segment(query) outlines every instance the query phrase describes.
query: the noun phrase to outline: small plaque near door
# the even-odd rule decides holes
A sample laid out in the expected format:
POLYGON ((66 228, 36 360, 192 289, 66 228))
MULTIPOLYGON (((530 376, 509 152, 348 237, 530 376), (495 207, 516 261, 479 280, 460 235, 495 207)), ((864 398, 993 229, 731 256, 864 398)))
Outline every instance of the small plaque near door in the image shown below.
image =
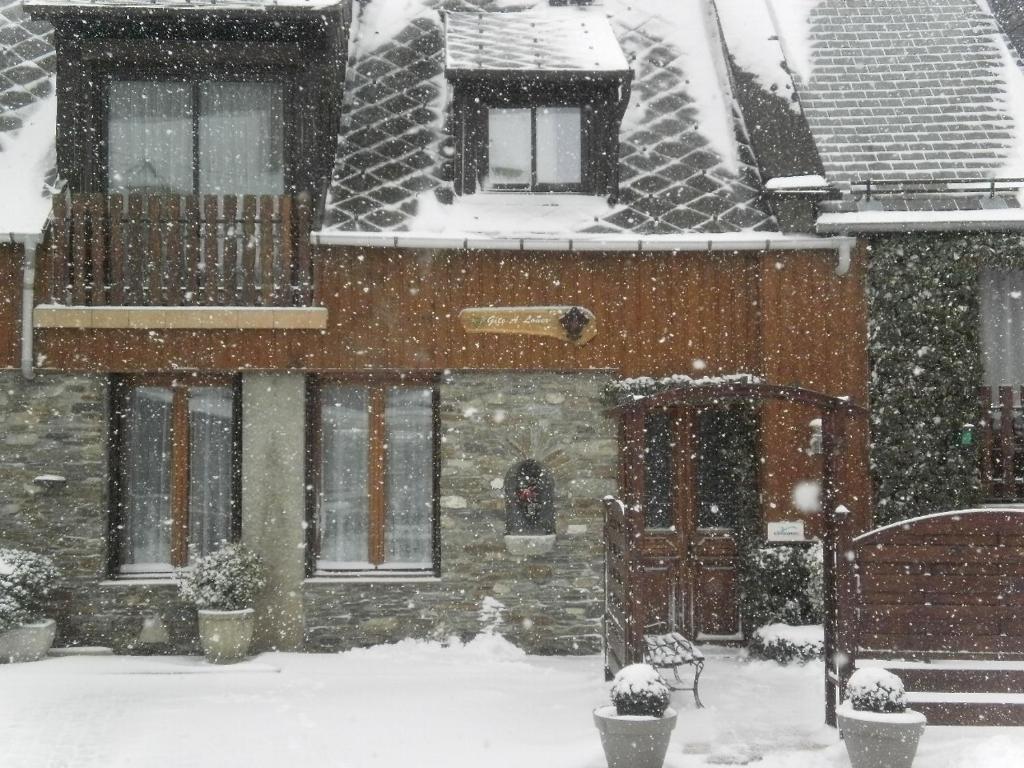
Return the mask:
POLYGON ((767 523, 767 540, 770 542, 802 542, 806 540, 804 530, 804 521, 778 521, 767 523))

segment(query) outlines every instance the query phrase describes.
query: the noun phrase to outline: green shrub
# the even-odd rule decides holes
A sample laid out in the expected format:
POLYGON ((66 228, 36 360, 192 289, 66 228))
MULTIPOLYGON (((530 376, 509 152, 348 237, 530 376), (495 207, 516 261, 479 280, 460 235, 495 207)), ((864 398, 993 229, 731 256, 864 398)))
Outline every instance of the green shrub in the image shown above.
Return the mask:
POLYGON ((265 585, 264 569, 258 555, 242 545, 229 545, 196 560, 191 568, 179 572, 180 584, 179 588, 182 598, 200 609, 231 611, 244 609, 252 607, 259 592, 265 585))
POLYGON ((647 716, 661 718, 669 704, 669 691, 653 667, 647 664, 633 664, 622 668, 615 676, 611 689, 611 698, 618 715, 647 716))
POLYGON ((823 620, 822 561, 822 549, 820 543, 811 545, 765 545, 748 549, 740 558, 741 613, 744 627, 753 628, 779 623, 794 625, 820 624, 823 620))
POLYGON ((823 629, 820 625, 798 626, 779 623, 760 627, 753 632, 748 648, 750 655, 755 658, 770 660, 785 664, 795 661, 801 663, 822 658, 824 645, 823 629))
POLYGON ((13 549, 0 549, 0 631, 5 631, 19 625, 44 619, 47 608, 47 601, 59 575, 52 559, 47 556, 23 550, 13 549))

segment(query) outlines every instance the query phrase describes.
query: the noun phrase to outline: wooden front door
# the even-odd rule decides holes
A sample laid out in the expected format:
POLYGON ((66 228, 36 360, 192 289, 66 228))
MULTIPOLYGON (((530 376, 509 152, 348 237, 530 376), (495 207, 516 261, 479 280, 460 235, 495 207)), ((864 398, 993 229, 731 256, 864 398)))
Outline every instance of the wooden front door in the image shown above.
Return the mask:
POLYGON ((695 639, 717 638, 739 639, 740 635, 738 599, 737 550, 730 531, 726 529, 700 529, 693 532, 693 540, 688 548, 688 569, 692 575, 692 591, 693 597, 688 630, 695 639))

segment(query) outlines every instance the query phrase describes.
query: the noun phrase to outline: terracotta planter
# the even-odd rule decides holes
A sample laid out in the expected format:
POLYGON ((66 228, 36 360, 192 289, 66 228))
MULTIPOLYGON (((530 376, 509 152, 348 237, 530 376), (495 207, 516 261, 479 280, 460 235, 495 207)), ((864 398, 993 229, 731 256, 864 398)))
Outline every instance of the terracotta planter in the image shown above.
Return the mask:
POLYGON ((908 768, 912 765, 919 741, 927 722, 923 714, 910 710, 897 714, 856 711, 846 705, 837 710, 838 726, 846 745, 852 768, 908 768))
POLYGON ((617 715, 614 706, 604 706, 593 711, 594 721, 599 731, 607 762, 609 768, 661 768, 664 762, 671 734, 676 724, 677 714, 670 707, 661 718, 617 715))
POLYGON ((39 622, 22 625, 13 629, 0 633, 0 663, 7 662, 19 662, 36 661, 45 657, 53 644, 56 632, 56 625, 53 619, 45 619, 39 622))
POLYGON ((234 611, 225 611, 202 609, 198 610, 199 635, 206 659, 212 663, 221 664, 234 663, 246 659, 251 641, 254 624, 254 609, 250 608, 234 611))

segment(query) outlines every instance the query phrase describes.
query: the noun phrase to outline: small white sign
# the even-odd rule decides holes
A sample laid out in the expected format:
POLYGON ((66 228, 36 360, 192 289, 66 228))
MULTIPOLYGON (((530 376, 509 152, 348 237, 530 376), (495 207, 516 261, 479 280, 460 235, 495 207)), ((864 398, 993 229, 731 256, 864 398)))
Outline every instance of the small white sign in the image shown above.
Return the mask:
POLYGON ((795 520, 797 521, 787 521, 771 522, 767 523, 767 541, 772 542, 805 541, 804 526, 804 521, 795 520))

